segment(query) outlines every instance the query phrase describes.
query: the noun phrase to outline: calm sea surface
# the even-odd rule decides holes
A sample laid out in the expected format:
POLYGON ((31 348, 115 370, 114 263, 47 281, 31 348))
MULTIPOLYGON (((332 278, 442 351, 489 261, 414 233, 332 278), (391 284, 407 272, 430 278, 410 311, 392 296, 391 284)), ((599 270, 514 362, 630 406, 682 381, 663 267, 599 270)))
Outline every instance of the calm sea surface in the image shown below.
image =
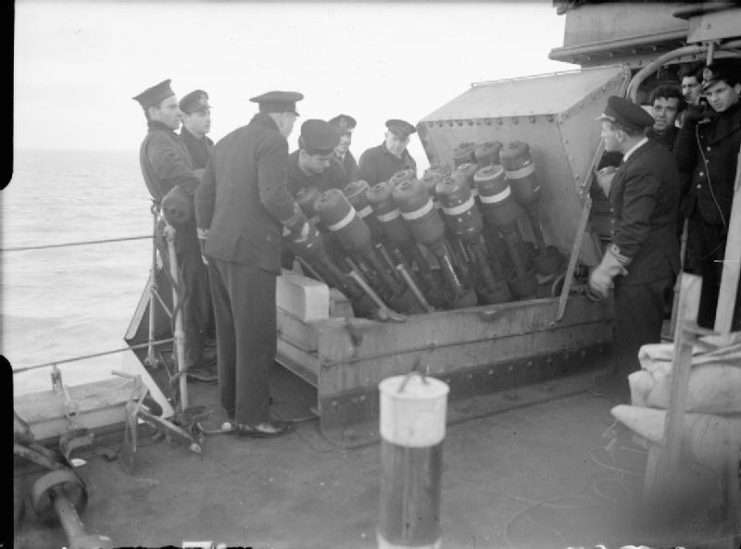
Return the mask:
MULTIPOLYGON (((0 334, 0 350, 15 368, 124 347, 123 337, 147 279, 151 260, 151 240, 2 253, 2 328, 0 334)), ((31 246, 151 234, 150 200, 139 170, 138 152, 62 151, 16 151, 12 183, 0 194, 2 217, 2 247, 31 246)), ((121 364, 121 356, 113 355, 61 367, 65 384, 72 385, 106 377, 121 364)), ((14 375, 14 390, 18 393, 51 388, 48 368, 14 375)))

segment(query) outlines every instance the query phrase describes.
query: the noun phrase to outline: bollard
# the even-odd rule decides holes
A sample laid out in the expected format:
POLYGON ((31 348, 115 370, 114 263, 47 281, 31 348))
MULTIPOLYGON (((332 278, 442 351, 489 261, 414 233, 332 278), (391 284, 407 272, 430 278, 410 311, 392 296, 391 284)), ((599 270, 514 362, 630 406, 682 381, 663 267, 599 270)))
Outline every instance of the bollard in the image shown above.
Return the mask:
POLYGON ((445 434, 448 385, 440 380, 412 372, 405 376, 396 376, 385 379, 379 384, 380 400, 381 463, 380 518, 377 530, 378 549, 404 548, 431 549, 441 547, 440 508, 440 487, 442 464, 442 447, 445 434))

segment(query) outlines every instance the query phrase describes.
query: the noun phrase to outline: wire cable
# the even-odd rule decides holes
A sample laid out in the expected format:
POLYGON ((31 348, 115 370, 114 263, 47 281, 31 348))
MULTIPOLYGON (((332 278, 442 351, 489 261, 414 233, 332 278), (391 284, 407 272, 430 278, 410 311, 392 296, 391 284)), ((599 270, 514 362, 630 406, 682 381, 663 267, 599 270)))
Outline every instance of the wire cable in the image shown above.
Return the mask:
POLYGON ((118 242, 149 239, 153 239, 153 235, 125 237, 111 239, 95 240, 75 242, 55 244, 34 246, 28 246, 4 248, 0 248, 0 252, 13 252, 33 250, 37 250, 67 247, 87 245, 118 242))
MULTIPOLYGON (((123 352, 130 350, 135 350, 148 347, 151 344, 149 342, 118 349, 74 357, 56 361, 13 369, 13 374, 21 373, 41 368, 74 362, 86 359, 123 352)), ((168 338, 166 339, 158 340, 151 343, 154 346, 173 342, 175 338, 168 338)))

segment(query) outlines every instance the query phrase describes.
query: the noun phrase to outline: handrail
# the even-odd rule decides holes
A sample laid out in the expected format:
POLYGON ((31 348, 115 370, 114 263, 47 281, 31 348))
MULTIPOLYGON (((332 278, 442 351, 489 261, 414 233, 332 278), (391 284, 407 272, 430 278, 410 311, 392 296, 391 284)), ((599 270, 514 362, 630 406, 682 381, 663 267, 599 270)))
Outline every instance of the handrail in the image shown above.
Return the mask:
MULTIPOLYGON (((635 102, 637 97, 638 89, 643 81, 660 67, 669 61, 684 55, 705 53, 709 50, 706 44, 686 46, 669 52, 657 58, 635 74, 631 80, 626 95, 631 101, 635 102)), ((732 50, 737 47, 741 46, 741 40, 733 40, 724 44, 722 43, 715 49, 716 53, 719 51, 732 50)))
POLYGON ((125 241, 149 239, 153 238, 152 234, 143 236, 124 237, 112 239, 95 240, 65 243, 45 245, 35 246, 29 246, 5 248, 0 248, 0 252, 10 252, 56 248, 95 244, 119 242, 125 241))
MULTIPOLYGON (((13 374, 21 373, 46 367, 69 363, 91 358, 113 354, 130 350, 134 350, 148 347, 150 343, 149 342, 118 349, 74 357, 56 361, 13 369, 13 374)), ((173 342, 175 338, 169 338, 151 342, 152 346, 173 342)))

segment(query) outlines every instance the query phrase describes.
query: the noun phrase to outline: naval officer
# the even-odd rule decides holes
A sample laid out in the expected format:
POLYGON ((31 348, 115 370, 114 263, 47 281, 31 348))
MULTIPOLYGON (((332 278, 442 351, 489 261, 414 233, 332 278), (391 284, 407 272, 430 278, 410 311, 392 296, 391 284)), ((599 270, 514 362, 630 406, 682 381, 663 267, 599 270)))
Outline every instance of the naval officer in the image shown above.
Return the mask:
POLYGON ((195 90, 186 95, 180 100, 179 107, 183 115, 182 125, 180 135, 187 147, 192 159, 195 169, 201 169, 205 168, 214 145, 213 141, 206 135, 210 131, 211 121, 211 108, 208 94, 202 90, 195 90))
POLYGON ((386 120, 387 131, 384 142, 378 146, 366 150, 361 156, 359 162, 359 170, 360 178, 368 182, 371 186, 381 182, 388 181, 396 172, 409 169, 413 171, 416 177, 416 163, 407 150, 411 135, 416 132, 416 128, 411 124, 405 121, 397 119, 386 120))
POLYGON ((205 241, 204 254, 208 259, 210 281, 216 320, 219 379, 222 406, 234 420, 236 434, 249 437, 275 437, 291 432, 296 428, 293 423, 271 419, 269 412, 269 374, 275 359, 277 347, 276 318, 276 278, 281 269, 282 231, 289 231, 297 238, 308 238, 311 227, 287 188, 287 173, 289 161, 287 136, 292 132, 297 115, 295 103, 304 97, 298 92, 274 91, 249 99, 259 105, 259 111, 248 124, 233 131, 216 144, 202 181, 196 193, 196 213, 200 237, 205 241))
POLYGON ((344 168, 349 182, 359 180, 359 175, 358 166, 357 162, 349 148, 352 142, 352 135, 356 125, 356 120, 351 116, 344 114, 340 114, 329 120, 329 124, 337 128, 340 134, 340 139, 334 151, 335 160, 344 168))
POLYGON ((604 113, 599 117, 602 127, 601 135, 606 150, 622 153, 622 160, 612 180, 608 193, 611 209, 611 241, 600 264, 590 274, 589 283, 590 291, 599 298, 608 297, 610 287, 614 286, 615 315, 615 334, 614 345, 616 361, 613 381, 620 397, 627 397, 628 391, 626 376, 640 368, 637 356, 640 347, 645 344, 660 342, 663 313, 664 294, 671 285, 679 269, 679 244, 676 237, 676 228, 679 197, 678 170, 672 154, 667 148, 646 137, 646 132, 654 123, 654 119, 642 108, 623 98, 610 96, 604 113))
MULTIPOLYGON (((140 148, 140 165, 148 189, 157 207, 162 207, 163 214, 169 223, 176 229, 174 242, 183 307, 183 320, 185 335, 186 368, 191 376, 207 381, 216 380, 202 365, 209 314, 210 300, 206 271, 200 256, 200 249, 196 233, 196 222, 193 213, 193 196, 204 170, 195 168, 187 146, 175 132, 180 125, 182 116, 177 99, 168 79, 142 92, 134 98, 142 107, 148 124, 148 132, 140 148)), ((156 243, 165 266, 169 265, 169 255, 164 236, 165 224, 161 221, 155 235, 156 243)))
MULTIPOLYGON (((715 70, 708 80, 703 83, 703 89, 710 109, 704 109, 698 105, 691 105, 686 112, 684 124, 676 141, 675 154, 679 168, 687 176, 683 194, 684 198, 683 215, 689 219, 689 242, 703 278, 698 319, 698 325, 709 328, 714 327, 732 208, 738 155, 741 142, 741 70, 730 61, 721 60, 714 65, 715 70)), ((741 290, 737 294, 736 309, 732 327, 733 331, 741 329, 741 290)))

